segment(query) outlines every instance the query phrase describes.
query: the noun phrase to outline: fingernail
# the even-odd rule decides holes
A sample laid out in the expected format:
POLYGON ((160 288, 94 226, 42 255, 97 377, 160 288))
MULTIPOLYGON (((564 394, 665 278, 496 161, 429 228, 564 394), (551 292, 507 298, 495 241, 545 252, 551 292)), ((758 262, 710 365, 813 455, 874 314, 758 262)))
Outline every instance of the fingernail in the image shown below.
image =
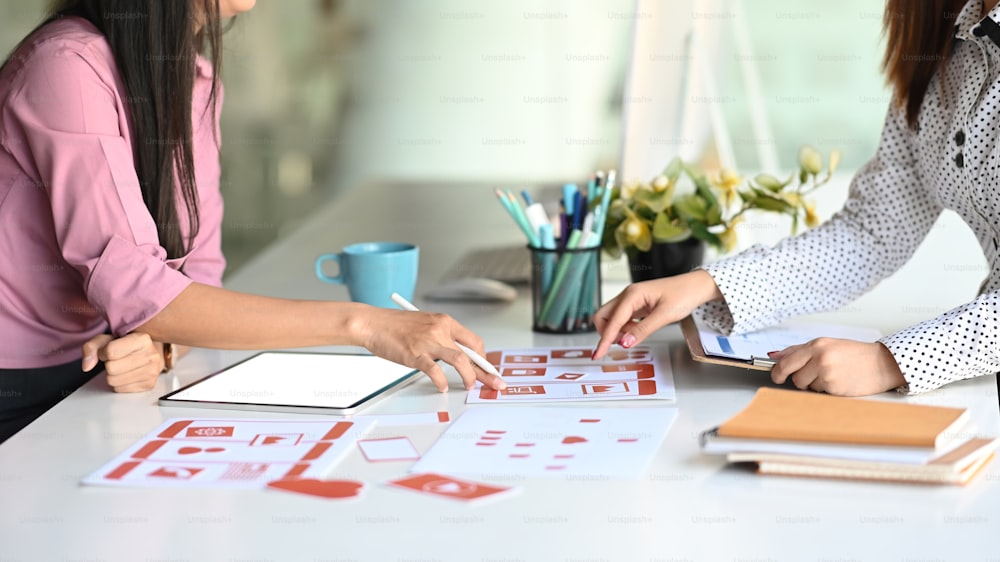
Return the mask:
POLYGON ((636 339, 634 335, 630 334, 626 334, 622 336, 619 342, 621 346, 627 348, 631 347, 636 344, 636 339))
POLYGON ((769 356, 772 356, 776 354, 780 353, 780 351, 771 351, 767 352, 768 357, 769 356))
POLYGON ((92 369, 96 364, 94 356, 85 356, 82 360, 82 372, 86 372, 92 369))
POLYGON ((504 390, 507 388, 507 384, 501 380, 496 386, 496 390, 504 390))

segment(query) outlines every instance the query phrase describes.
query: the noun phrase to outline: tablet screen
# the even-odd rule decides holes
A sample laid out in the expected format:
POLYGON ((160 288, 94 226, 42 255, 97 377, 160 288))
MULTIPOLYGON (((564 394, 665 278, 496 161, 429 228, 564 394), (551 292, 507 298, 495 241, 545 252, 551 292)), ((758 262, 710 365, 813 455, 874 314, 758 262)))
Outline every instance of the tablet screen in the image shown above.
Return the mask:
POLYGON ((409 382, 419 371, 372 355, 283 352, 264 352, 160 398, 161 403, 181 405, 208 405, 222 407, 238 407, 242 405, 248 409, 274 407, 351 409, 376 396, 409 382))

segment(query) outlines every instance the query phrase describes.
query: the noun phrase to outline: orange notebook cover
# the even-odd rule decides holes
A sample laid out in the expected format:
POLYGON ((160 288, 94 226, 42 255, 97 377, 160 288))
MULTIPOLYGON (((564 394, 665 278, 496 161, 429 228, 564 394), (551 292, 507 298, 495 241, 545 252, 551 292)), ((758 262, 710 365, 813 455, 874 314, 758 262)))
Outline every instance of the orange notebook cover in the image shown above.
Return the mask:
POLYGON ((743 410, 718 427, 718 435, 725 437, 784 440, 824 443, 838 443, 935 448, 951 440, 952 434, 968 422, 968 413, 964 409, 865 399, 838 397, 804 391, 761 388, 743 410))

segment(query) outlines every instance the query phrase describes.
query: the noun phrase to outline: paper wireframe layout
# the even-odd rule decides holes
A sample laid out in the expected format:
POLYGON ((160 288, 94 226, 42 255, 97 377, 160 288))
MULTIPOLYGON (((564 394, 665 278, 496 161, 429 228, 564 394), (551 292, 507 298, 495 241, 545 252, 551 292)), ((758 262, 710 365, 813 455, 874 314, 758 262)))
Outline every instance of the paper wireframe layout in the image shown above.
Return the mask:
POLYGON ((295 412, 300 411, 314 411, 332 414, 349 414, 385 395, 413 381, 420 373, 411 368, 371 355, 352 354, 288 352, 264 352, 160 398, 160 405, 194 406, 295 412))
POLYGON ((675 408, 578 408, 524 407, 513 411, 506 408, 476 408, 465 411, 411 470, 415 472, 430 472, 486 479, 490 477, 559 478, 582 476, 597 479, 635 479, 641 476, 658 449, 677 413, 675 408))
POLYGON ((496 366, 509 386, 500 392, 479 385, 468 393, 467 403, 496 403, 662 399, 675 399, 675 394, 669 358, 657 356, 651 348, 640 347, 628 350, 615 349, 602 361, 590 360, 592 349, 570 348, 542 348, 495 351, 487 354, 487 359, 496 366))
POLYGON ((695 318, 702 346, 706 355, 749 361, 755 358, 767 358, 770 351, 777 351, 793 345, 798 345, 820 337, 838 338, 869 342, 875 342, 882 335, 876 330, 865 328, 826 324, 792 323, 744 334, 726 336, 710 328, 701 319, 695 318))
POLYGON ((264 488, 268 482, 285 478, 315 478, 323 476, 354 444, 373 422, 365 422, 330 419, 303 420, 203 419, 169 419, 107 464, 83 479, 83 484, 142 487, 264 488))

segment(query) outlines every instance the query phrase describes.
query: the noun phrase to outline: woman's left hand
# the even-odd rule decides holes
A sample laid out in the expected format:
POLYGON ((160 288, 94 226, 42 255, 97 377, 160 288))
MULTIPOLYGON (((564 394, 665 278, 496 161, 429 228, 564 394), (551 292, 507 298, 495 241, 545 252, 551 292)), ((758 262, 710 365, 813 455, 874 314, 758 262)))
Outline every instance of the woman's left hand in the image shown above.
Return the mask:
POLYGON ((778 361, 771 371, 771 379, 778 384, 783 384, 790 377, 795 387, 842 396, 861 396, 881 393, 907 384, 897 363, 888 348, 878 342, 871 343, 831 338, 818 338, 804 344, 792 346, 780 351, 769 353, 769 357, 778 361))
POLYGON ((143 392, 151 390, 155 385, 159 375, 164 368, 163 345, 144 333, 134 332, 116 339, 109 335, 103 334, 93 337, 82 346, 83 358, 82 367, 85 372, 94 368, 99 359, 104 362, 108 383, 115 392, 143 392))

